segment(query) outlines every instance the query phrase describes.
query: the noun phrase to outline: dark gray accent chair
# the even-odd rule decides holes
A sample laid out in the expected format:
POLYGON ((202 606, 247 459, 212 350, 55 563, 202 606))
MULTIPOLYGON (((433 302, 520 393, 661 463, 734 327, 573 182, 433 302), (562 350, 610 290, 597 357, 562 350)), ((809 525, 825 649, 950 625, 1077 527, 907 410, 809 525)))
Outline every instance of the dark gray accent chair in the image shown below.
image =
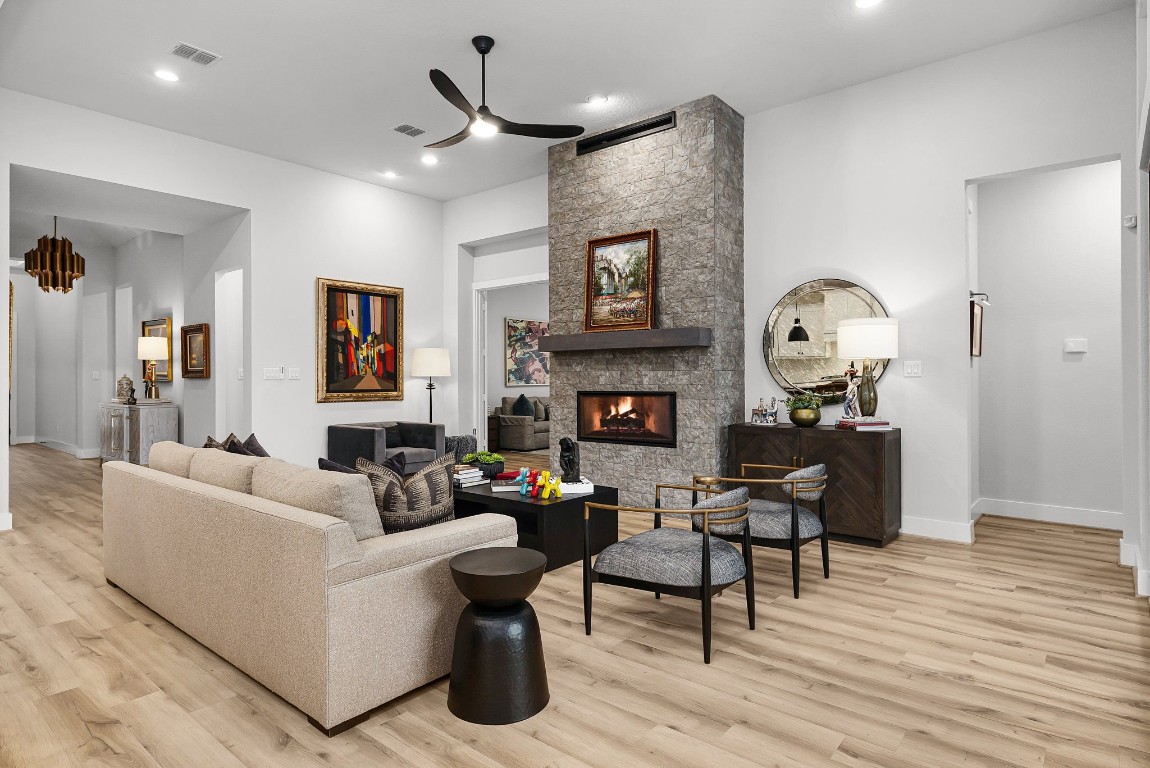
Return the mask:
POLYGON ((404 453, 406 474, 413 474, 445 454, 445 425, 414 422, 373 422, 367 423, 330 425, 328 429, 328 459, 348 467, 355 467, 357 458, 363 458, 378 464, 400 452, 404 453))
POLYGON ((455 459, 456 463, 461 463, 465 455, 477 452, 477 438, 473 435, 459 435, 445 437, 445 448, 446 452, 455 454, 455 459))
MULTIPOLYGON (((791 551, 792 581, 794 598, 799 598, 800 568, 800 550, 803 545, 818 539, 821 543, 824 578, 829 580, 829 534, 825 498, 828 476, 826 464, 817 464, 806 467, 750 464, 742 464, 739 478, 694 477, 694 484, 714 488, 722 486, 762 486, 779 488, 785 496, 785 501, 760 498, 752 498, 750 502, 748 531, 753 545, 791 551), (747 477, 749 473, 760 473, 764 472, 787 472, 782 478, 747 477), (800 505, 799 501, 818 502, 818 514, 800 505)), ((740 540, 728 535, 716 534, 729 541, 740 540)))
POLYGON ((745 586, 749 629, 755 628, 754 582, 752 548, 748 523, 749 493, 744 486, 718 495, 701 486, 656 485, 655 506, 651 508, 585 503, 584 519, 583 597, 586 635, 591 635, 592 584, 597 582, 653 592, 658 600, 663 593, 700 600, 702 607, 702 630, 704 662, 710 664, 712 598, 733 584, 743 580, 745 586), (603 549, 592 564, 590 542, 590 516, 597 510, 654 514, 654 528, 624 539, 603 549), (691 491, 693 506, 688 510, 667 509, 662 506, 661 495, 664 490, 691 491), (698 530, 662 526, 662 515, 681 518, 689 515, 698 530), (741 551, 724 538, 742 541, 741 551), (708 496, 701 501, 697 498, 700 491, 708 496))

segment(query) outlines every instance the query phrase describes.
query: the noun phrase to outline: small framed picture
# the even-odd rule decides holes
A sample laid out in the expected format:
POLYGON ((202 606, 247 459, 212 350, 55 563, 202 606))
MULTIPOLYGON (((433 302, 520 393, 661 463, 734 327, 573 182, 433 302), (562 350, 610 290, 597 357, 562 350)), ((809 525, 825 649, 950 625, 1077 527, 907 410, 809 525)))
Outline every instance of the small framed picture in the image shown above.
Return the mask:
POLYGON ((983 318, 984 306, 976 301, 971 301, 970 329, 971 335, 971 357, 982 357, 982 352, 983 318))
POLYGON ((187 378, 199 378, 206 379, 210 378, 210 340, 209 325, 205 323, 181 326, 181 359, 182 377, 187 378))

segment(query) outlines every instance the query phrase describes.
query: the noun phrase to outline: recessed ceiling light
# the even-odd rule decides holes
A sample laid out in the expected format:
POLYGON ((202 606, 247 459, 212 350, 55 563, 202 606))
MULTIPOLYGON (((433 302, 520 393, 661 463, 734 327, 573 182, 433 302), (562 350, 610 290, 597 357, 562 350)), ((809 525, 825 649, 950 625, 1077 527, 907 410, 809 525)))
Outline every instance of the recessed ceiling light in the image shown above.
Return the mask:
POLYGON ((422 162, 427 165, 436 165, 438 162, 438 157, 431 153, 425 153, 421 158, 422 162))
POLYGON ((880 4, 884 0, 855 0, 855 4, 857 8, 862 9, 866 9, 871 8, 880 4))
POLYGON ((170 82, 175 82, 179 81, 179 76, 170 70, 160 69, 154 72, 154 75, 158 78, 170 82))
POLYGON ((392 170, 384 170, 381 175, 385 178, 389 179, 393 179, 398 178, 399 174, 392 170))
POLYGON ((587 103, 593 107, 598 107, 606 105, 609 101, 609 97, 605 95, 597 94, 587 97, 587 103))
POLYGON ((499 130, 493 124, 485 121, 481 118, 477 118, 471 125, 469 130, 475 136, 484 138, 492 136, 496 134, 499 130))

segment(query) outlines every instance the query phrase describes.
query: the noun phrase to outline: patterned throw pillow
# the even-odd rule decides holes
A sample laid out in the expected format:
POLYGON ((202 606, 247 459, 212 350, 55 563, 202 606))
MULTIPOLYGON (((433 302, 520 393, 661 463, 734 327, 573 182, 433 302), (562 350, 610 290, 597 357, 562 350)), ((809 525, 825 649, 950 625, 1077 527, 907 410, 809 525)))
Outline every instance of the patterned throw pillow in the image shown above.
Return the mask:
POLYGON ((454 463, 454 456, 448 453, 406 479, 392 470, 363 458, 357 459, 356 469, 369 477, 385 533, 393 533, 421 528, 454 519, 454 511, 451 478, 451 468, 454 463))
MULTIPOLYGON (((827 468, 825 464, 816 464, 792 472, 784 476, 785 480, 800 480, 825 476, 827 468)), ((807 483, 799 482, 797 497, 802 500, 811 501, 816 501, 822 496, 823 490, 803 491, 804 488, 821 486, 823 481, 807 483)), ((790 482, 779 485, 789 497, 792 491, 790 482)))
POLYGON ((227 445, 223 442, 217 441, 216 439, 209 435, 205 441, 204 448, 214 448, 220 450, 227 450, 227 445))

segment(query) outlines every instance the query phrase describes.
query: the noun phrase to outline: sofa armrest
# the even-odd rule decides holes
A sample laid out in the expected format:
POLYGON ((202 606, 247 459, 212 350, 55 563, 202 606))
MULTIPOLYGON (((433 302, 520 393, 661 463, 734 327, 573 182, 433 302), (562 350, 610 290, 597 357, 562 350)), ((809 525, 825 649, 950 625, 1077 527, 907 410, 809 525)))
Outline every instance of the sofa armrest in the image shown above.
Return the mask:
POLYGON ((534 417, 530 416, 512 415, 501 415, 499 418, 501 427, 506 426, 531 426, 535 422, 534 417))
POLYGON ((443 456, 445 452, 445 426, 441 424, 428 424, 416 422, 400 422, 396 424, 400 438, 399 446, 405 447, 435 449, 437 458, 443 456))
POLYGON ((495 544, 513 547, 517 540, 517 528, 513 518, 503 515, 486 513, 414 530, 382 536, 360 542, 361 560, 335 566, 328 573, 328 586, 337 586, 362 578, 400 569, 420 562, 451 556, 460 552, 495 544))

